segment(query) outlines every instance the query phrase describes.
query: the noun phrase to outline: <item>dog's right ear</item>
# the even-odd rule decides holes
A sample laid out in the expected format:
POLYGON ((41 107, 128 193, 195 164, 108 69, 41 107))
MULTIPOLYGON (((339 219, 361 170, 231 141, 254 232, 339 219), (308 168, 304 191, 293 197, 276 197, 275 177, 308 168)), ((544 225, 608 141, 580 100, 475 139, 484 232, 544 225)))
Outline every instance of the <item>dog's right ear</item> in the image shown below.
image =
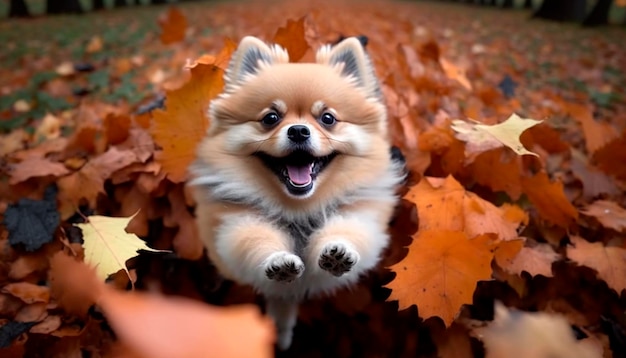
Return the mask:
POLYGON ((253 77, 262 69, 273 64, 289 62, 289 56, 285 49, 277 45, 269 46, 259 39, 248 35, 241 40, 236 51, 232 55, 225 78, 226 90, 227 92, 241 85, 253 77))

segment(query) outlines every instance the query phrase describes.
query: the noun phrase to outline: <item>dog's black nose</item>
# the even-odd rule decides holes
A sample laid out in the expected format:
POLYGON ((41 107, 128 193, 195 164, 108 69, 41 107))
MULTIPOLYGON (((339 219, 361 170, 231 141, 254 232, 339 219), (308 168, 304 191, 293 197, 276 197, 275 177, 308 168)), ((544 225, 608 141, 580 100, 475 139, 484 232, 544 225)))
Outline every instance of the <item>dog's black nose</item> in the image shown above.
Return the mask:
POLYGON ((308 127, 304 125, 293 125, 288 129, 287 134, 288 138, 292 141, 296 143, 299 143, 304 142, 309 139, 311 133, 308 127))

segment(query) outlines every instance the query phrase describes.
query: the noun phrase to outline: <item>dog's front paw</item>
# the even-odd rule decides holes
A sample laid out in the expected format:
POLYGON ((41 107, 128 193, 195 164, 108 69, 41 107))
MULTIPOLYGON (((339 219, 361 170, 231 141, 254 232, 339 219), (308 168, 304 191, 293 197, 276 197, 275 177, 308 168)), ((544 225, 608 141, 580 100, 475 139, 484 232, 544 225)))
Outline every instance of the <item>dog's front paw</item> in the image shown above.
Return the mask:
POLYGON ((332 242, 325 245, 321 252, 318 263, 322 269, 338 277, 351 270, 353 266, 357 263, 360 257, 358 253, 343 243, 339 242, 332 242))
POLYGON ((267 258, 264 265, 265 271, 267 278, 280 282, 288 283, 293 281, 297 278, 301 276, 305 268, 304 264, 299 257, 286 251, 274 253, 267 258))

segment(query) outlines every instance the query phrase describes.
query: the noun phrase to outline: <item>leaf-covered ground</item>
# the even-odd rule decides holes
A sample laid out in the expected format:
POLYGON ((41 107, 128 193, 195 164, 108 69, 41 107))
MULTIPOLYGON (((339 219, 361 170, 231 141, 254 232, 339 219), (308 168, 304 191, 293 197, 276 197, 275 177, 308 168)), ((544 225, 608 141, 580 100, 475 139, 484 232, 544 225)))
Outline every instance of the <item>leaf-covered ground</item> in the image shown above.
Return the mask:
POLYGON ((329 298, 311 300, 301 308, 292 349, 280 356, 319 357, 489 356, 494 357, 520 356, 605 357, 626 355, 626 195, 626 53, 624 28, 583 29, 573 25, 530 20, 527 12, 427 2, 273 2, 186 3, 176 7, 136 7, 76 16, 47 17, 0 22, 0 215, 0 354, 4 357, 137 356, 217 356, 218 349, 238 348, 241 356, 268 356, 269 326, 252 311, 215 311, 197 301, 218 305, 263 302, 252 290, 221 279, 204 256, 194 227, 193 203, 185 187, 186 167, 207 122, 201 115, 210 98, 221 91, 223 70, 239 38, 251 34, 284 45, 295 59, 309 62, 320 43, 335 43, 345 36, 364 35, 387 101, 393 142, 403 150, 411 174, 390 230, 394 239, 379 268, 363 279, 359 285, 329 298), (132 233, 145 240, 151 248, 173 252, 143 252, 111 277, 106 287, 71 256, 96 266, 100 277, 122 268, 132 245, 143 246, 132 233), (120 294, 119 290, 131 289, 191 297, 194 301, 171 301, 155 295, 120 294), (111 219, 94 219, 93 215, 130 218, 125 234, 111 219), (494 304, 494 300, 520 310, 539 313, 521 315, 494 304), (238 336, 224 334, 226 327, 238 327, 238 336))

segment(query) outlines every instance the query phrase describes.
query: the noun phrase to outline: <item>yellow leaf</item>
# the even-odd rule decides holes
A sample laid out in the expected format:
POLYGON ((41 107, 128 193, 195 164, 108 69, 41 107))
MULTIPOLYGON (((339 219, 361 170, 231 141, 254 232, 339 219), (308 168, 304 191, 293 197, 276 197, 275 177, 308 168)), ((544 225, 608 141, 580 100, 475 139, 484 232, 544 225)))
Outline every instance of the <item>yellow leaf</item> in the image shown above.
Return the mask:
POLYGON ((539 156, 535 153, 527 150, 520 141, 520 136, 525 130, 542 122, 538 120, 522 118, 513 113, 506 121, 495 125, 485 125, 478 122, 474 123, 470 123, 460 120, 453 120, 451 126, 453 130, 457 132, 455 137, 460 140, 466 142, 465 153, 470 162, 479 154, 486 151, 504 146, 508 147, 516 153, 520 155, 530 155, 539 156))
POLYGON ((130 217, 124 217, 120 218, 101 216, 96 215, 88 217, 89 222, 82 224, 74 224, 82 230, 84 243, 85 257, 85 262, 94 267, 99 278, 104 280, 110 275, 122 269, 130 276, 127 268, 125 264, 127 260, 137 255, 137 251, 141 249, 156 252, 167 252, 163 250, 156 250, 148 247, 145 242, 140 239, 134 234, 127 233, 125 229, 129 222, 134 218, 136 214, 130 217))

